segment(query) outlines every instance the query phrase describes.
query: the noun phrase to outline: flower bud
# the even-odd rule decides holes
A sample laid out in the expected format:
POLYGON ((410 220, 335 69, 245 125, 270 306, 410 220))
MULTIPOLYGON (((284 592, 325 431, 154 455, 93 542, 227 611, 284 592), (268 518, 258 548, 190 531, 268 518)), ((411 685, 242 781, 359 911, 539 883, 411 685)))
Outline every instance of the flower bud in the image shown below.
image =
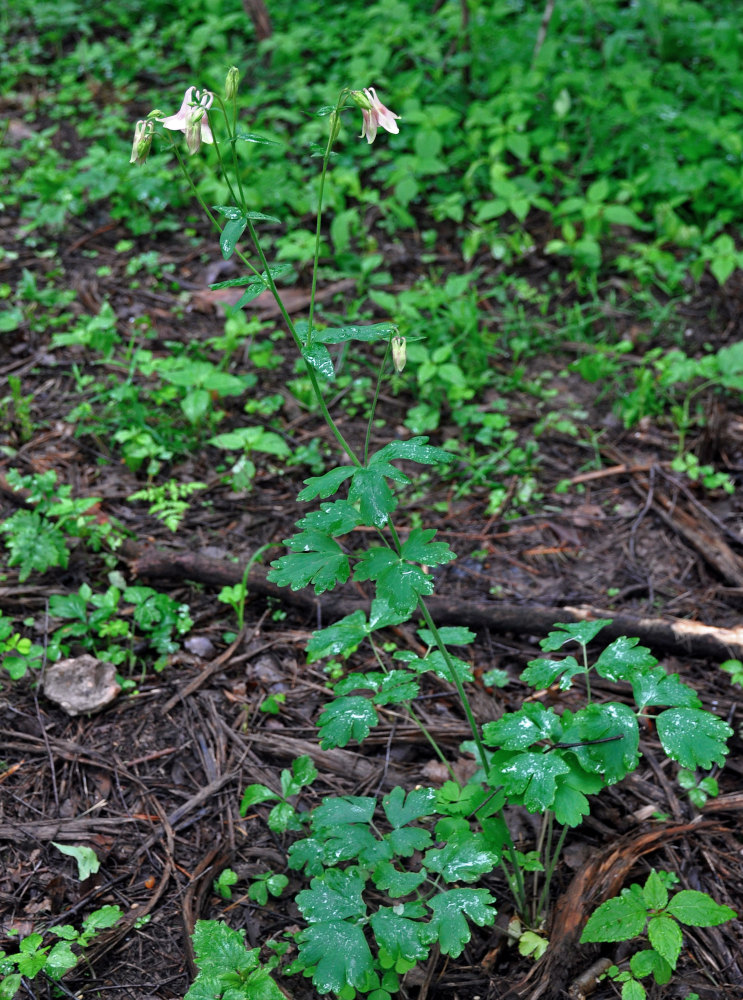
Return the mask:
POLYGON ((237 93, 240 76, 239 69, 235 66, 231 66, 227 73, 225 83, 225 98, 228 100, 233 100, 237 93))
POLYGON ((138 165, 144 164, 152 144, 154 128, 153 122, 148 120, 141 120, 136 123, 130 163, 134 163, 138 165))
POLYGON ((394 367, 397 373, 401 373, 405 367, 406 361, 406 340, 403 336, 396 335, 391 339, 392 357, 394 367))

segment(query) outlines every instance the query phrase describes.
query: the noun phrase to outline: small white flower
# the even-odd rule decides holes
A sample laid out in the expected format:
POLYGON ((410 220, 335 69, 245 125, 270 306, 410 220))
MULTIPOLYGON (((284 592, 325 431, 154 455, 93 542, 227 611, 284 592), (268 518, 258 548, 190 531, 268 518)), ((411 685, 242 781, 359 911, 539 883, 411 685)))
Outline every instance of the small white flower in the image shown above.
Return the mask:
POLYGON ((214 140, 209 123, 207 112, 213 102, 214 94, 208 91, 199 91, 194 87, 190 87, 185 94, 179 111, 174 115, 157 120, 167 129, 185 132, 188 149, 191 155, 198 151, 202 142, 213 144, 214 140))
POLYGON ((361 138, 365 137, 370 144, 374 142, 378 130, 380 126, 389 132, 395 134, 399 133, 399 128, 396 122, 400 117, 380 102, 374 87, 364 89, 363 93, 354 90, 351 95, 362 111, 363 124, 361 138))

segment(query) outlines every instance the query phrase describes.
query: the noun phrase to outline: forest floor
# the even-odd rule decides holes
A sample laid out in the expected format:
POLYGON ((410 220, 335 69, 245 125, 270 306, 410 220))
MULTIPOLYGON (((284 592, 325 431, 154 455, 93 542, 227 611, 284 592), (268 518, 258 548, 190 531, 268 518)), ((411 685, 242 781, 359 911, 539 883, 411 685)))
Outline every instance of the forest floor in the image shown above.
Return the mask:
MULTIPOLYGON (((205 482, 175 534, 128 497, 147 481, 121 461, 107 439, 81 433, 64 418, 81 399, 75 373, 89 358, 80 346, 50 350, 50 331, 26 329, 2 336, 0 378, 17 375, 31 401, 32 432, 24 442, 7 422, 2 431, 0 518, 5 519, 24 503, 3 478, 11 466, 28 475, 52 469, 75 497, 98 496, 97 517, 121 522, 129 536, 115 567, 127 582, 150 586, 189 606, 194 628, 161 672, 146 671, 101 712, 72 717, 46 697, 34 677, 2 682, 0 802, 0 947, 12 948, 11 930, 25 936, 40 925, 74 922, 103 903, 119 903, 126 917, 89 947, 88 963, 63 981, 65 996, 167 999, 184 996, 195 973, 190 936, 197 918, 225 919, 255 947, 302 922, 288 892, 260 908, 246 896, 248 880, 268 869, 286 873, 295 892, 301 879, 286 867, 287 839, 269 831, 263 805, 240 817, 238 806, 246 785, 257 782, 277 788, 279 771, 302 753, 311 755, 321 775, 301 801, 304 809, 329 794, 374 794, 443 781, 442 769, 419 731, 391 714, 360 747, 320 751, 314 725, 328 692, 321 662, 307 666, 304 648, 311 631, 369 600, 362 586, 350 584, 333 596, 281 591, 266 582, 264 565, 251 570, 244 627, 231 642, 222 637, 236 622, 216 595, 225 583, 238 583, 253 552, 290 535, 301 510, 295 498, 307 471, 261 461, 251 490, 236 494, 214 466, 216 451, 204 444, 168 470, 174 479, 205 482), (72 858, 61 858, 50 842, 91 845, 102 862, 99 872, 79 883, 72 858), (229 902, 214 892, 213 881, 228 866, 240 876, 229 902), (258 710, 268 695, 286 696, 278 714, 258 710)), ((650 867, 676 873, 680 887, 699 889, 740 911, 743 905, 743 697, 718 664, 729 656, 743 657, 743 495, 704 491, 669 469, 676 442, 665 424, 648 419, 628 431, 613 417, 603 387, 563 371, 576 346, 567 344, 527 362, 527 377, 549 377, 551 386, 586 413, 582 439, 548 431, 539 439, 539 500, 487 515, 487 491, 430 476, 401 502, 406 517, 421 516, 461 557, 436 573, 438 621, 472 625, 479 637, 471 652, 477 677, 497 666, 511 679, 503 688, 470 687, 476 714, 481 724, 519 707, 527 690, 518 676, 553 623, 584 613, 615 619, 615 634, 636 635, 736 731, 726 766, 717 774, 721 792, 699 811, 682 792, 651 728, 643 732, 640 768, 593 800, 591 817, 569 834, 554 885, 561 925, 551 929, 556 942, 610 891, 645 878, 650 867), (554 492, 566 478, 573 488, 554 492)), ((115 249, 126 233, 107 226, 93 232, 75 224, 59 240, 59 259, 43 259, 15 240, 14 221, 4 218, 3 245, 18 254, 0 261, 0 279, 14 283, 25 266, 39 276, 59 266, 76 295, 70 310, 95 315, 104 301, 112 303, 122 338, 144 314, 152 323, 147 349, 165 355, 173 343, 220 336, 224 325, 216 300, 203 290, 214 279, 202 254, 219 259, 211 240, 195 250, 186 237, 141 238, 127 254, 115 249), (155 246, 172 268, 181 291, 145 279, 133 291, 126 260, 155 246)), ((535 964, 509 945, 505 930, 513 911, 498 871, 484 881, 499 901, 497 925, 478 930, 459 960, 434 955, 421 972, 408 974, 402 995, 417 1000, 594 995, 599 1000, 618 995, 608 983, 577 982, 600 954, 621 960, 623 948, 571 945, 535 964)), ((716 929, 687 928, 680 967, 669 987, 649 987, 651 997, 743 998, 740 921, 716 929)), ((32 619, 41 643, 49 595, 75 593, 83 583, 105 589, 108 566, 81 544, 66 566, 19 583, 17 568, 6 568, 0 592, 2 611, 17 620, 32 619)), ((695 342, 716 348, 742 338, 743 285, 734 275, 723 292, 707 282, 690 295, 681 317, 695 342)), ((706 426, 693 433, 690 448, 739 479, 743 474, 743 405, 710 395, 706 426)), ((458 748, 469 732, 452 689, 432 683, 419 711, 463 776, 472 762, 458 748)), ((297 447, 325 434, 317 416, 296 407, 285 409, 284 432, 297 447)), ((415 400, 401 392, 386 399, 380 441, 408 434, 402 419, 415 400)), ((508 416, 526 442, 539 410, 532 395, 514 388, 508 416)), ((260 370, 260 395, 287 394, 293 364, 260 370)), ((522 851, 534 849, 539 819, 517 809, 512 833, 522 851)), ((416 278, 414 240, 393 275, 400 288, 416 278)), ((241 425, 243 399, 221 399, 227 415, 219 430, 241 425)), ((302 1000, 313 994, 308 980, 280 978, 287 995, 302 1000)), ((364 416, 344 413, 339 420, 351 439, 363 439, 364 416)), ((544 695, 559 711, 576 703, 580 689, 544 695)), ((437 444, 459 432, 446 418, 431 439, 437 444)), ((397 639, 419 647, 415 632, 400 628, 397 639)), ((50 982, 33 996, 55 996, 50 982)))

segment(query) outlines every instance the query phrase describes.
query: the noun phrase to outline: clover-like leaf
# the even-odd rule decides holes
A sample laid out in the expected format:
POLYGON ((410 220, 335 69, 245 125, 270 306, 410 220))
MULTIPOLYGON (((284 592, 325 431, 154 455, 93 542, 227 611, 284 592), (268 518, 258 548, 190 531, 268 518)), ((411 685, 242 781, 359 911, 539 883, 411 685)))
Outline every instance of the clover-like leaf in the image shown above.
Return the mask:
POLYGON ((451 890, 438 894, 427 902, 432 912, 432 918, 428 926, 430 939, 438 941, 442 953, 457 959, 472 935, 465 916, 479 926, 491 926, 494 922, 496 914, 493 897, 487 889, 460 888, 451 890))
POLYGON ((693 769, 697 767, 710 769, 714 763, 722 767, 728 750, 726 741, 733 735, 733 731, 727 723, 710 713, 696 708, 671 708, 659 714, 656 720, 658 734, 664 749, 668 756, 677 761, 685 768, 693 769))
POLYGON ((369 735, 370 730, 378 724, 378 716, 371 702, 363 696, 350 696, 336 699, 324 708, 318 721, 321 749, 327 749, 346 746, 351 739, 361 742, 369 735))
POLYGON ((571 769, 560 755, 530 752, 514 753, 507 751, 497 751, 493 757, 488 779, 491 786, 502 785, 510 798, 518 798, 530 812, 540 812, 552 808, 556 793, 556 780, 559 775, 567 774, 571 769))
POLYGON ((436 790, 432 788, 416 788, 410 791, 407 796, 403 788, 397 786, 383 798, 382 803, 387 819, 394 830, 425 816, 430 815, 435 812, 436 790))
POLYGON ((478 881, 481 875, 491 871, 498 862, 498 855, 487 846, 482 834, 474 834, 466 840, 447 844, 442 850, 428 850, 424 857, 424 865, 430 870, 441 874, 447 882, 463 881, 468 882, 478 881))
POLYGON ((361 927, 341 920, 330 920, 311 924, 297 935, 300 962, 307 968, 313 968, 312 981, 320 995, 331 992, 339 994, 351 987, 365 991, 370 986, 374 976, 374 965, 371 953, 361 927))
POLYGON ((430 942, 426 940, 427 926, 421 922, 412 920, 395 912, 393 908, 381 906, 370 918, 371 926, 378 945, 386 951, 396 962, 400 959, 410 962, 418 962, 426 958, 430 949, 430 942))

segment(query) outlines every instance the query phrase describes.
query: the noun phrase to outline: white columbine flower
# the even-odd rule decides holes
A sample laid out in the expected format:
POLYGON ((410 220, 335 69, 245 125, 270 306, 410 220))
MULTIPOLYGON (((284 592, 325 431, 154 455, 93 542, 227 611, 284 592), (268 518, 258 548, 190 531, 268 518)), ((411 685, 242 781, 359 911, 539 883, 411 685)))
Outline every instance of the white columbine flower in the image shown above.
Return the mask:
POLYGON ((185 94, 179 111, 174 115, 157 120, 167 129, 185 132, 188 149, 191 155, 198 151, 202 142, 213 144, 214 140, 208 120, 207 110, 211 107, 214 97, 210 91, 199 91, 194 87, 190 87, 185 94))
POLYGON ((365 137, 370 144, 374 142, 379 125, 390 133, 399 134, 399 128, 395 121, 401 117, 394 113, 381 103, 374 88, 365 88, 363 92, 354 91, 351 95, 362 111, 363 124, 361 138, 365 137))

